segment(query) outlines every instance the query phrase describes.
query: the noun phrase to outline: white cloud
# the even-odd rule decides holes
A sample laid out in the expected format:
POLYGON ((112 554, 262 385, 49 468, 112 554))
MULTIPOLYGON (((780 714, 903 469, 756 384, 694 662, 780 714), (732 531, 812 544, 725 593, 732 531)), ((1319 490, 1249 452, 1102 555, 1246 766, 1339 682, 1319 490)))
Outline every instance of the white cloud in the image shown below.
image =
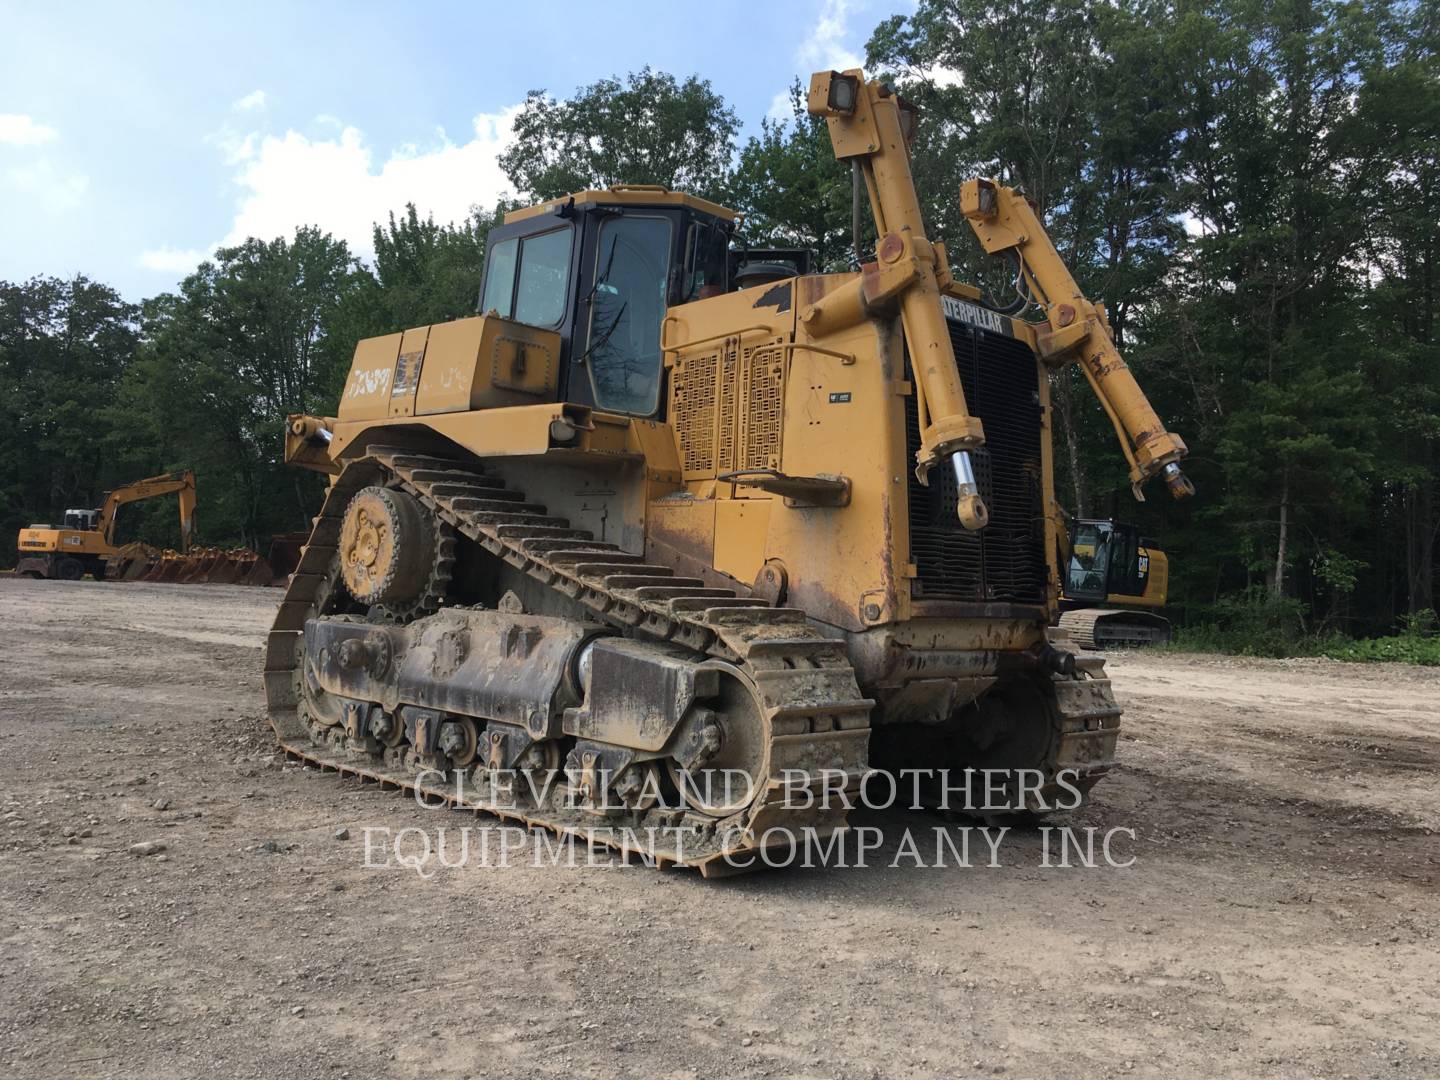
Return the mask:
POLYGON ((167 245, 160 248, 148 250, 141 253, 137 260, 138 265, 146 269, 181 275, 189 274, 203 261, 211 256, 213 250, 191 249, 179 249, 167 245))
POLYGON ((241 112, 264 109, 267 102, 267 95, 263 90, 257 89, 235 101, 231 107, 233 111, 241 112))
POLYGON ((219 141, 228 163, 241 166, 234 179, 242 193, 232 225, 221 243, 236 244, 251 236, 266 238, 290 235, 298 225, 316 225, 346 241, 357 254, 370 255, 373 225, 413 201, 422 215, 429 213, 442 222, 463 220, 474 206, 491 206, 509 187, 496 159, 509 141, 518 105, 494 114, 482 114, 474 118, 472 139, 455 144, 441 131, 428 147, 406 146, 391 153, 377 168, 375 152, 357 127, 345 126, 336 135, 317 138, 289 129, 283 136, 265 135, 219 141))
POLYGON ((850 35, 849 20, 852 13, 850 0, 824 0, 813 31, 797 51, 797 59, 812 70, 844 70, 863 67, 863 59, 845 44, 850 35))
POLYGON ((30 116, 22 114, 0 114, 0 144, 19 145, 36 145, 57 140, 60 134, 53 128, 36 122, 30 116))
POLYGON ((25 165, 13 167, 0 174, 9 187, 33 198, 38 205, 50 212, 69 210, 81 203, 88 189, 88 176, 78 173, 65 173, 59 169, 46 157, 25 165))
POLYGON ((314 225, 346 241, 354 254, 372 256, 372 227, 412 201, 422 216, 430 214, 439 222, 463 221, 475 206, 487 208, 508 192, 509 185, 496 160, 511 139, 513 122, 520 105, 474 117, 472 137, 458 144, 439 130, 427 145, 406 144, 390 152, 381 163, 361 130, 328 116, 317 118, 316 125, 334 131, 321 136, 288 129, 283 135, 238 131, 227 124, 205 140, 217 148, 225 165, 236 168, 231 180, 239 192, 233 218, 226 234, 208 248, 187 248, 165 243, 139 253, 137 263, 146 269, 177 274, 187 273, 219 246, 239 244, 251 236, 266 239, 291 236, 297 227, 314 225))
MULTIPOLYGON (((794 59, 803 88, 808 87, 809 77, 813 72, 823 70, 841 71, 864 67, 863 58, 845 43, 851 35, 850 20, 852 13, 851 0, 823 0, 812 31, 796 49, 794 59)), ((789 89, 773 96, 767 115, 771 120, 783 122, 794 118, 789 89)))
POLYGON ((962 73, 956 69, 938 65, 932 65, 919 73, 937 87, 942 88, 948 88, 962 86, 964 81, 962 73))

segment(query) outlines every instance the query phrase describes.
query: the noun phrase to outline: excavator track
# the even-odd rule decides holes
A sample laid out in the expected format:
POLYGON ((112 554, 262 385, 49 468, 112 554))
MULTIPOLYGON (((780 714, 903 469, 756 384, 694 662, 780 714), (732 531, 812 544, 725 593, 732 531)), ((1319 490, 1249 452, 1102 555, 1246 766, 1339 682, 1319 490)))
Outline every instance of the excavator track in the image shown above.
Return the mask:
POLYGON ((800 838, 824 839, 844 826, 846 813, 866 774, 871 700, 862 696, 843 644, 810 628, 803 613, 709 587, 570 527, 473 462, 401 447, 372 446, 334 479, 267 639, 265 678, 270 720, 286 753, 309 764, 468 809, 475 809, 665 864, 695 866, 708 877, 761 866, 770 849, 789 849, 800 838), (367 754, 307 720, 302 685, 305 622, 329 613, 344 596, 338 553, 341 524, 350 498, 367 485, 398 486, 431 509, 450 530, 435 551, 437 563, 455 559, 456 533, 628 636, 678 645, 700 659, 716 659, 732 665, 750 680, 766 718, 768 774, 745 809, 721 819, 660 804, 608 818, 537 796, 530 805, 491 799, 407 766, 403 753, 367 754))
POLYGON ((1092 650, 1111 648, 1141 647, 1168 643, 1170 639, 1170 625, 1168 620, 1153 613, 1119 609, 1084 608, 1065 612, 1060 616, 1058 627, 1069 634, 1080 648, 1092 650))

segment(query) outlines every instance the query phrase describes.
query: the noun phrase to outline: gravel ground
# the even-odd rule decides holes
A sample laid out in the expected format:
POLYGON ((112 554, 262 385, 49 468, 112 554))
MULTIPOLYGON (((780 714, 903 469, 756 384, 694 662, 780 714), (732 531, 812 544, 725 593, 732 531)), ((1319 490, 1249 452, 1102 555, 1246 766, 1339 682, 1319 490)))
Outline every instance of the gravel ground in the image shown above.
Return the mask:
POLYGON ((1110 662, 1125 713, 1121 770, 1098 787, 1091 805, 1056 824, 1115 832, 1114 865, 1043 867, 1043 834, 1009 832, 992 869, 977 837, 972 866, 918 867, 895 856, 904 830, 930 837, 937 819, 898 811, 858 815, 887 838, 863 868, 791 870, 709 882, 685 871, 534 865, 532 845, 511 853, 511 866, 481 865, 479 846, 492 820, 435 809, 279 760, 263 720, 259 651, 279 590, 0 580, 0 611, 9 627, 0 692, 0 1072, 9 1077, 842 1077, 1432 1077, 1440 1074, 1440 976, 1437 972, 1440 673, 1415 668, 1128 653, 1110 662), (458 846, 461 828, 471 828, 468 864, 423 875, 396 864, 383 839, 411 826, 458 846))

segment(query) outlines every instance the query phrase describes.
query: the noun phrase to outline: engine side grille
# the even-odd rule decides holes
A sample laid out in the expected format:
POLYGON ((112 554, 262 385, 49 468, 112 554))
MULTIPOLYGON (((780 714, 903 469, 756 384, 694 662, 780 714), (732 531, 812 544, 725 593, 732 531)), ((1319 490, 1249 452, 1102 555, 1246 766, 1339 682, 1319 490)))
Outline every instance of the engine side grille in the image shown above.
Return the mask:
MULTIPOLYGON (((969 408, 983 423, 987 446, 973 455, 977 481, 989 512, 989 525, 978 533, 964 530, 957 517, 957 486, 949 464, 930 470, 928 487, 920 484, 911 471, 909 483, 910 556, 918 571, 912 590, 916 599, 1044 603, 1046 587, 1041 459, 1041 415, 1036 357, 1024 342, 951 320, 949 330, 969 408)), ((906 397, 907 443, 912 464, 920 445, 915 396, 906 397)))
POLYGON ((718 351, 688 357, 675 365, 672 377, 672 403, 670 415, 677 431, 683 455, 683 469, 687 479, 694 475, 713 475, 715 468, 715 449, 717 371, 721 357, 718 351))
POLYGON ((782 337, 741 347, 738 338, 732 337, 708 349, 676 357, 671 374, 670 416, 679 436, 684 480, 707 479, 739 469, 778 468, 782 449, 785 388, 785 346, 782 337))

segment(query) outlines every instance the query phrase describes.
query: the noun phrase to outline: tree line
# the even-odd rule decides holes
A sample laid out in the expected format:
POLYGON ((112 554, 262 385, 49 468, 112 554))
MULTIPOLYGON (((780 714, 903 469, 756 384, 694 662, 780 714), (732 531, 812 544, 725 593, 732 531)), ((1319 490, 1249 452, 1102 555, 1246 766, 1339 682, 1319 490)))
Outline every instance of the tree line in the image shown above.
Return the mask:
MULTIPOLYGON (((1025 189, 1087 294, 1104 301, 1121 346, 1162 417, 1189 442, 1197 500, 1134 502, 1108 424, 1075 368, 1054 375, 1058 488, 1069 513, 1130 519, 1172 553, 1172 600, 1183 621, 1261 613, 1313 632, 1382 633, 1435 605, 1440 354, 1436 339, 1440 205, 1440 7, 1412 0, 921 0, 914 14, 884 20, 868 39, 866 66, 922 107, 914 170, 932 233, 946 241, 958 273, 1003 295, 1007 273, 981 256, 958 212, 958 182, 982 174, 1025 189)), ((201 478, 201 534, 206 541, 260 545, 273 533, 304 529, 319 499, 316 479, 280 464, 280 426, 287 411, 332 412, 358 338, 473 312, 488 231, 511 201, 441 224, 408 207, 375 226, 372 261, 314 227, 217 251, 171 292, 134 304, 86 277, 0 284, 0 558, 12 559, 17 528, 96 501, 107 486, 186 464, 201 478)), ((704 195, 743 211, 746 242, 808 246, 832 269, 851 263, 850 173, 834 160, 824 124, 806 116, 798 83, 786 118, 768 117, 743 141, 738 115, 705 79, 646 70, 580 87, 567 98, 536 90, 527 97, 501 164, 521 203, 615 183, 655 183, 704 195)), ((132 507, 134 521, 164 539, 173 512, 132 507)))

